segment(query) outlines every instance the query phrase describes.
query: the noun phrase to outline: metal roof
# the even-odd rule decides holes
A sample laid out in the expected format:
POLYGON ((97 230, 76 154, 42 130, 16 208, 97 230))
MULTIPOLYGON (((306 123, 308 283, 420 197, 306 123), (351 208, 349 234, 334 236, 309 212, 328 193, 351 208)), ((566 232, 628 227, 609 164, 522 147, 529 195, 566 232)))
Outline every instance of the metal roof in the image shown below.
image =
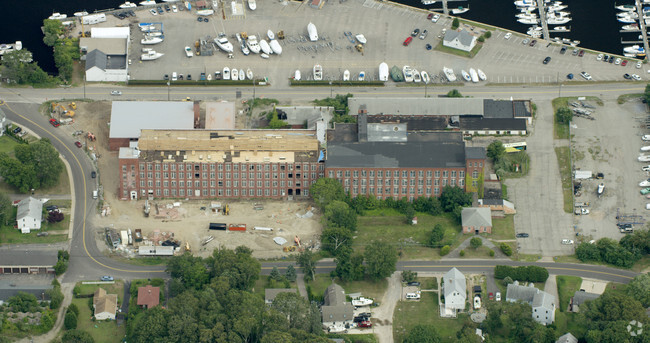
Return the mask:
POLYGON ((172 102, 150 101, 113 101, 112 106, 109 138, 139 138, 141 134, 142 129, 194 129, 194 107, 192 102, 172 102))
POLYGON ((122 38, 89 38, 80 38, 79 46, 83 50, 89 52, 97 49, 108 55, 126 55, 127 43, 126 39, 122 38))
POLYGON ((466 296, 466 279, 464 275, 455 267, 450 270, 443 276, 444 284, 444 294, 447 299, 452 293, 456 292, 463 296, 466 296))
POLYGON ((459 31, 454 30, 450 30, 446 31, 444 38, 444 42, 450 42, 456 39, 458 39, 461 44, 465 46, 470 46, 475 38, 474 36, 464 29, 463 29, 459 31))
POLYGON ((102 70, 106 70, 107 62, 106 54, 101 51, 97 49, 91 51, 86 55, 85 70, 87 71, 93 67, 97 67, 102 70))
POLYGON ((577 291, 574 293, 573 300, 573 304, 578 306, 582 305, 585 301, 593 300, 599 297, 600 296, 599 294, 584 292, 586 291, 577 291))
POLYGON ((349 115, 357 115, 362 105, 365 105, 369 116, 374 115, 478 115, 482 116, 484 112, 484 100, 477 98, 394 98, 387 97, 377 98, 361 98, 351 97, 348 99, 349 115))
POLYGON ((460 129, 463 130, 499 130, 497 131, 512 130, 523 131, 527 129, 526 120, 522 119, 506 118, 492 118, 470 117, 461 117, 460 122, 460 129))
POLYGON ((17 208, 17 214, 16 218, 19 222, 23 218, 27 217, 34 218, 35 221, 40 222, 42 219, 42 207, 43 203, 41 201, 30 196, 30 197, 24 199, 19 202, 17 208))
POLYGON ((476 208, 463 208, 461 213, 462 221, 462 226, 477 227, 483 227, 492 226, 491 213, 491 209, 488 207, 478 207, 476 208))

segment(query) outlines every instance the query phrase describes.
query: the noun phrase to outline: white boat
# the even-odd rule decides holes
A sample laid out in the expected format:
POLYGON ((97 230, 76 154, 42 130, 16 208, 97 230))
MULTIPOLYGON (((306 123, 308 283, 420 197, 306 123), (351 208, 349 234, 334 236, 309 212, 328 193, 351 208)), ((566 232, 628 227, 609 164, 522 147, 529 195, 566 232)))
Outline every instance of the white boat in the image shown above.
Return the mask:
POLYGON ((538 19, 538 15, 534 13, 522 13, 514 15, 518 18, 525 19, 538 19))
POLYGON ((126 2, 118 6, 123 9, 128 8, 132 8, 137 7, 137 4, 126 1, 126 2))
POLYGON ((274 53, 278 55, 282 54, 282 48, 278 41, 274 39, 270 41, 270 47, 273 52, 274 53))
POLYGON ((632 5, 618 5, 620 6, 615 6, 615 8, 622 11, 631 12, 636 11, 636 6, 632 5))
POLYGON ((358 76, 358 81, 364 81, 365 79, 365 71, 361 71, 358 76))
POLYGON ((349 70, 345 70, 343 74, 343 81, 349 81, 350 77, 350 73, 349 70))
POLYGON ((310 22, 307 27, 308 32, 310 41, 317 41, 318 39, 318 35, 316 27, 313 23, 310 22))
POLYGON ((456 15, 465 13, 469 11, 469 7, 458 6, 460 7, 456 8, 455 8, 451 10, 452 14, 456 15))
POLYGON ((328 327, 328 333, 339 333, 347 331, 347 330, 344 325, 340 324, 336 324, 338 325, 332 325, 328 327))
POLYGON ((210 73, 207 74, 207 79, 208 81, 212 80, 212 74, 210 73))
POLYGON ((465 70, 461 70, 461 74, 464 80, 468 82, 472 81, 470 76, 465 70))
POLYGON ((367 42, 367 40, 363 34, 359 34, 355 36, 358 42, 362 44, 366 44, 367 42))
POLYGON ((357 299, 354 299, 351 301, 352 305, 357 307, 364 306, 368 306, 372 304, 373 302, 373 300, 367 298, 361 297, 357 299))
POLYGON ((301 80, 301 75, 300 70, 296 70, 294 73, 294 80, 299 81, 301 80))
POLYGON ((80 17, 85 16, 89 14, 87 11, 82 11, 78 12, 75 12, 74 15, 76 17, 80 17))
POLYGON ((144 0, 146 1, 142 1, 139 3, 141 6, 145 6, 156 5, 156 4, 155 0, 144 0))
POLYGON ((241 47, 242 53, 247 56, 248 55, 250 54, 250 51, 244 42, 243 44, 242 42, 241 47))
POLYGON ((225 34, 226 33, 220 32, 218 35, 218 37, 214 39, 215 44, 223 51, 224 51, 228 53, 232 53, 234 50, 233 46, 228 40, 225 34))
POLYGON ((478 76, 481 81, 485 81, 487 80, 487 76, 486 75, 481 69, 477 69, 478 76))
POLYGON ((141 55, 141 60, 144 61, 155 60, 163 56, 164 55, 163 53, 159 53, 153 50, 151 50, 141 55))
POLYGON ((313 68, 313 74, 314 80, 319 81, 321 81, 323 77, 322 66, 318 64, 315 64, 313 68))
POLYGON ((628 31, 639 30, 639 25, 635 23, 636 24, 631 24, 622 26, 622 30, 628 31))
POLYGON ((161 32, 148 32, 144 35, 146 35, 146 37, 162 37, 163 35, 163 33, 161 32))
POLYGON ((245 80, 245 71, 242 69, 240 69, 239 72, 239 80, 245 80))
POLYGON ((214 14, 214 10, 212 9, 204 9, 196 12, 197 15, 204 16, 209 16, 214 14))
POLYGON ((430 82, 430 78, 427 72, 425 71, 421 71, 420 74, 421 74, 421 78, 423 83, 428 84, 430 82))
POLYGON ((414 81, 413 74, 412 70, 410 66, 404 66, 402 71, 403 71, 404 78, 405 82, 409 83, 414 81))
POLYGON ((515 1, 514 2, 515 6, 520 7, 536 7, 537 5, 538 4, 534 1, 519 0, 515 1))
POLYGON ((644 48, 638 45, 634 45, 632 46, 624 47, 623 51, 626 53, 633 54, 643 54, 644 52, 644 48))
POLYGON ((235 81, 239 79, 239 71, 235 68, 234 67, 231 71, 231 80, 235 80, 235 81))
POLYGON ((67 15, 65 14, 57 13, 59 12, 55 12, 50 16, 47 18, 53 20, 58 20, 67 18, 67 15))
POLYGON ((246 77, 250 80, 252 80, 254 75, 253 74, 252 70, 249 68, 247 68, 246 73, 246 77))
POLYGON ((139 25, 141 32, 148 32, 156 29, 155 25, 147 23, 143 23, 145 24, 139 24, 139 25))
POLYGON ((474 68, 470 68, 469 72, 471 80, 473 83, 477 83, 479 80, 479 78, 477 72, 474 68))
POLYGON ((629 24, 635 23, 636 21, 635 19, 628 17, 619 17, 618 20, 619 22, 629 24))
POLYGON ((213 0, 212 2, 212 6, 215 11, 218 10, 219 2, 218 0, 213 0))
POLYGON ((540 23, 539 22, 539 19, 527 18, 519 18, 517 21, 523 24, 531 25, 540 23))
POLYGON ((420 83, 422 80, 420 72, 416 69, 412 69, 413 79, 415 83, 420 83))
POLYGON ((379 80, 382 81, 388 81, 389 74, 389 70, 388 65, 384 62, 382 62, 379 66, 379 80))
POLYGON ((256 10, 256 0, 248 0, 248 6, 251 11, 252 11, 256 10))
POLYGON ((547 24, 552 25, 566 24, 567 23, 572 20, 571 18, 567 17, 557 17, 549 16, 551 17, 547 17, 547 24))
POLYGON ((15 50, 19 51, 22 50, 22 41, 16 41, 14 45, 15 50))
POLYGON ((193 57, 193 52, 191 48, 192 47, 186 46, 184 49, 186 56, 189 58, 193 57))
POLYGON ((269 59, 270 57, 269 55, 265 53, 261 53, 260 56, 260 57, 265 59, 269 59))
POLYGON ((421 3, 424 5, 431 5, 436 3, 436 0, 421 0, 421 3))
POLYGON ((230 69, 228 67, 224 67, 222 72, 223 80, 230 80, 230 69))
POLYGON ((146 38, 141 40, 141 44, 146 45, 150 45, 157 44, 163 42, 163 38, 161 37, 153 37, 149 38, 146 38))
POLYGON ((257 40, 257 37, 254 35, 250 35, 252 36, 248 36, 248 38, 246 42, 248 47, 250 50, 252 52, 256 54, 260 53, 261 48, 257 40))
POLYGON ((269 40, 274 40, 275 38, 275 36, 272 30, 269 29, 267 32, 267 36, 269 40))
POLYGON ((268 42, 266 40, 262 39, 259 43, 260 46, 262 51, 267 54, 271 54, 273 53, 268 42))
POLYGON ((553 29, 556 31, 562 31, 566 32, 569 31, 567 27, 565 26, 558 26, 553 29))
POLYGON ((635 12, 619 12, 621 13, 617 13, 617 17, 628 17, 636 19, 640 18, 639 17, 639 15, 635 12))
POLYGON ((443 67, 443 71, 446 77, 449 82, 455 82, 457 79, 453 69, 445 67, 443 67))

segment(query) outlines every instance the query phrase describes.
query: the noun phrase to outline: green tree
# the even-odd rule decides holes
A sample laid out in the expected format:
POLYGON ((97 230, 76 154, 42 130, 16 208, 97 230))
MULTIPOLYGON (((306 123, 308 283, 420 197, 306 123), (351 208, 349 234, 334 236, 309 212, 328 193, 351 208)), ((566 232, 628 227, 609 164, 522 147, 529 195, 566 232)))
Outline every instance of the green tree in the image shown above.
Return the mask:
POLYGON ((288 125, 289 124, 285 121, 279 119, 276 114, 276 116, 272 117, 268 125, 269 129, 282 129, 287 127, 288 125))
POLYGON ((443 256, 448 255, 451 250, 450 246, 448 245, 446 245, 442 247, 440 251, 440 255, 443 256))
POLYGON ((479 42, 483 43, 485 40, 485 38, 482 34, 480 37, 479 35, 478 42, 479 42))
POLYGON ((261 342, 262 343, 293 343, 294 341, 292 335, 287 332, 275 331, 271 331, 263 336, 261 342))
POLYGON ((619 244, 627 250, 633 253, 643 254, 647 255, 650 254, 650 230, 646 229, 636 230, 635 229, 634 233, 626 235, 620 240, 619 244))
POLYGON ((401 274, 403 283, 404 282, 408 282, 407 283, 416 281, 417 277, 417 272, 416 272, 409 270, 403 270, 401 274))
POLYGON ((447 93, 447 97, 454 98, 461 98, 463 97, 461 93, 456 89, 452 89, 447 93))
POLYGON ((269 276, 269 279, 272 280, 278 281, 282 279, 282 276, 279 271, 277 267, 273 267, 273 268, 269 276))
POLYGON ((491 31, 487 31, 487 33, 486 31, 484 35, 487 39, 491 38, 491 31))
POLYGON ((51 289, 47 290, 46 293, 49 297, 50 299, 50 303, 49 305, 50 309, 58 309, 63 301, 64 300, 64 296, 61 290, 60 286, 56 286, 51 289))
POLYGON ((210 277, 226 276, 228 279, 232 288, 243 290, 248 290, 252 288, 259 277, 261 270, 261 264, 256 258, 252 257, 252 250, 244 246, 237 246, 235 250, 225 249, 217 249, 213 251, 212 257, 206 260, 211 267, 210 277))
POLYGON ((403 343, 441 343, 441 338, 434 325, 427 325, 419 324, 410 329, 406 337, 403 341, 403 343))
POLYGON ((627 285, 626 290, 627 295, 634 299, 638 300, 642 305, 642 306, 646 308, 650 307, 650 276, 649 272, 644 274, 639 274, 627 285))
POLYGON ((297 260, 298 264, 300 264, 302 268, 306 278, 308 277, 312 279, 312 281, 315 280, 316 259, 313 253, 310 249, 306 249, 298 255, 297 260))
POLYGON ((76 304, 72 303, 68 306, 67 311, 69 311, 75 313, 75 314, 78 318, 79 314, 79 310, 76 304))
POLYGON ((395 248, 387 243, 378 241, 374 241, 365 249, 366 273, 373 279, 378 280, 390 276, 396 269, 396 265, 398 257, 395 248))
POLYGON ((296 328, 307 331, 309 330, 308 315, 310 308, 309 304, 305 298, 294 292, 290 293, 287 292, 278 294, 271 305, 271 308, 280 312, 287 320, 289 324, 289 328, 296 328))
POLYGON ((338 180, 330 178, 319 178, 310 188, 310 192, 311 196, 318 205, 323 208, 330 203, 336 200, 344 200, 346 196, 343 188, 338 180))
POLYGON ((13 215, 13 211, 12 202, 8 195, 8 194, 0 192, 0 226, 5 225, 12 219, 13 215))
POLYGON ((128 342, 142 343, 157 342, 165 342, 168 334, 169 313, 160 306, 156 306, 135 317, 132 327, 137 328, 136 330, 132 330, 132 333, 128 342))
POLYGON ((441 205, 445 212, 453 212, 458 207, 465 207, 471 205, 471 195, 465 192, 462 188, 449 186, 445 186, 441 194, 440 199, 441 205))
POLYGON ((442 241, 444 237, 445 230, 441 224, 435 224, 433 229, 432 230, 429 235, 429 245, 433 247, 435 247, 439 246, 442 241))
POLYGON ((37 178, 35 170, 31 164, 26 165, 4 153, 0 153, 0 174, 6 183, 17 188, 20 193, 27 193, 32 189, 38 189, 40 185, 37 178))
POLYGON ((59 156, 58 152, 47 139, 42 139, 28 145, 18 145, 15 149, 15 157, 24 164, 29 164, 33 165, 38 181, 42 187, 51 187, 57 184, 61 173, 65 167, 59 156))
POLYGON ((477 249, 481 246, 482 246, 482 240, 478 237, 474 237, 470 239, 470 245, 472 248, 477 249))
POLYGON ((173 256, 168 262, 166 270, 173 278, 178 279, 185 288, 201 289, 209 280, 209 274, 206 268, 206 266, 202 258, 193 256, 189 254, 185 254, 180 256, 173 256))
POLYGON ((506 243, 503 242, 499 244, 499 246, 500 250, 507 256, 511 256, 513 252, 512 247, 506 243))
POLYGON ((601 257, 600 256, 600 252, 598 248, 595 244, 592 244, 585 242, 579 244, 576 248, 576 255, 580 260, 584 262, 589 261, 600 261, 601 257))
POLYGON ((404 212, 404 216, 406 224, 411 225, 413 222, 413 218, 414 218, 416 213, 414 208, 410 203, 406 208, 404 212))
POLYGON ((356 231, 357 227, 357 215, 355 211, 348 206, 348 204, 343 201, 338 200, 334 200, 325 206, 324 215, 328 227, 338 227, 345 228, 352 231, 356 231))
POLYGON ((365 268, 363 265, 364 256, 359 254, 353 254, 351 247, 343 247, 338 253, 335 259, 336 267, 334 274, 344 281, 354 281, 363 279, 365 268))
POLYGON ((349 247, 351 246, 353 236, 351 230, 341 227, 335 226, 324 228, 321 238, 323 250, 327 251, 336 256, 340 248, 349 247))
POLYGON ((74 329, 74 330, 65 331, 60 342, 65 343, 93 343, 95 342, 92 336, 88 332, 74 329))
POLYGON ((286 279, 290 282, 295 282, 297 277, 297 274, 295 269, 293 265, 289 265, 287 268, 285 275, 286 279))
POLYGON ((556 120, 558 123, 567 124, 572 120, 573 116, 573 112, 567 107, 560 107, 556 112, 556 120))
POLYGON ((646 101, 646 103, 650 103, 650 84, 647 84, 645 90, 644 94, 644 98, 646 101))
POLYGON ((460 23, 458 18, 454 18, 452 22, 451 28, 452 30, 456 30, 459 27, 460 23))
POLYGON ((8 306, 12 312, 38 312, 38 302, 36 297, 32 294, 27 293, 23 292, 18 292, 18 294, 12 297, 10 297, 7 301, 8 306))
POLYGON ((487 148, 487 157, 488 157, 493 160, 494 164, 495 163, 499 161, 504 157, 505 153, 505 148, 502 143, 501 141, 497 140, 489 144, 487 148))
POLYGON ((77 327, 77 317, 74 312, 67 312, 65 315, 64 322, 64 326, 66 330, 70 330, 78 328, 77 327))
POLYGON ((607 291, 598 298, 581 305, 580 311, 584 314, 587 319, 596 322, 609 322, 622 320, 627 322, 633 320, 639 320, 645 316, 645 309, 639 301, 625 294, 607 291))

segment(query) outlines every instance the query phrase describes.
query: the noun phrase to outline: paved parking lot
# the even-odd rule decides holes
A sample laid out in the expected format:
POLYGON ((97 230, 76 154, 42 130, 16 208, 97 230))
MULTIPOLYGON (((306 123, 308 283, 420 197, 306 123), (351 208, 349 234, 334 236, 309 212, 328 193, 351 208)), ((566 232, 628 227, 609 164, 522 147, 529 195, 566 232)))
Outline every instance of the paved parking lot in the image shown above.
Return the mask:
POLYGON ((425 49, 425 44, 438 45, 441 30, 450 26, 451 18, 443 16, 436 24, 427 20, 425 11, 394 4, 368 0, 349 0, 344 2, 329 2, 320 10, 309 7, 306 3, 286 2, 260 2, 256 11, 245 10, 242 16, 214 15, 208 23, 198 22, 196 14, 186 11, 154 16, 145 9, 136 11, 137 17, 120 21, 113 17, 103 26, 132 24, 132 39, 129 51, 131 60, 130 75, 132 79, 161 79, 164 74, 178 73, 198 75, 202 72, 213 72, 227 66, 231 68, 251 68, 256 76, 268 77, 273 84, 288 79, 298 68, 306 79, 311 77, 313 64, 321 64, 324 69, 324 79, 339 80, 344 70, 349 69, 354 78, 361 71, 365 71, 368 79, 378 79, 378 65, 382 62, 396 66, 410 65, 420 70, 427 70, 431 76, 439 74, 444 66, 451 67, 459 74, 461 69, 479 68, 486 72, 490 83, 521 83, 554 82, 565 79, 567 73, 574 73, 579 80, 578 73, 583 70, 592 74, 594 80, 621 80, 624 73, 637 73, 647 80, 647 68, 635 69, 635 62, 623 67, 597 61, 595 55, 588 53, 583 57, 571 56, 571 50, 561 56, 559 45, 540 41, 533 47, 522 44, 523 36, 516 34, 508 40, 504 39, 505 31, 494 31, 477 56, 471 59, 425 49), (268 28, 276 32, 283 30, 287 38, 280 41, 284 53, 280 56, 273 55, 267 61, 254 54, 243 56, 234 38, 228 38, 235 46, 234 58, 229 60, 224 52, 216 52, 214 56, 196 56, 187 59, 183 51, 184 46, 194 46, 195 40, 210 35, 213 39, 221 31, 231 37, 239 31, 265 38, 268 28), (137 27, 137 22, 148 22, 159 21, 164 25, 165 42, 148 47, 166 55, 155 61, 139 62, 142 35, 137 27), (368 41, 363 55, 355 50, 344 33, 350 31, 353 35, 364 34, 368 41), (415 39, 406 48, 401 44, 415 27, 430 32, 425 40, 415 39), (308 22, 316 24, 320 38, 319 42, 310 42, 306 39, 308 22), (550 55, 553 60, 547 65, 543 65, 541 60, 550 55))

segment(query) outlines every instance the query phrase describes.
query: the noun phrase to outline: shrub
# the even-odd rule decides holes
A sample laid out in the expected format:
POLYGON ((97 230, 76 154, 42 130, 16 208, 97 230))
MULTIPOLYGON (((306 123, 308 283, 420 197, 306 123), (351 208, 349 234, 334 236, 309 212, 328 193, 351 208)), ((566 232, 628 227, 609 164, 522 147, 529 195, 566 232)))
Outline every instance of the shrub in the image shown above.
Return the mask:
POLYGON ((512 279, 521 281, 538 282, 545 282, 548 278, 548 271, 544 268, 536 266, 529 266, 513 267, 501 265, 497 265, 495 268, 495 279, 504 279, 509 276, 512 279))
POLYGON ((482 247, 482 242, 481 238, 477 237, 472 237, 470 241, 470 246, 475 249, 478 249, 481 245, 482 247))
POLYGON ((482 43, 483 42, 485 41, 485 37, 483 35, 479 37, 478 40, 478 41, 482 43))
POLYGON ((499 246, 501 251, 507 256, 511 256, 513 252, 512 249, 512 247, 506 243, 500 243, 500 245, 499 246))
POLYGON ((460 251, 460 255, 461 257, 465 256, 465 251, 463 250, 460 251))
POLYGON ((456 30, 459 27, 460 23, 458 18, 454 18, 453 22, 452 20, 452 24, 451 28, 452 30, 456 30))
POLYGON ((450 250, 451 249, 449 245, 446 245, 441 248, 440 253, 441 256, 445 256, 445 255, 449 254, 450 250))
POLYGON ((494 257, 495 255, 495 251, 491 249, 489 252, 489 256, 491 257, 494 257))
POLYGON ((491 31, 488 31, 484 34, 485 38, 489 38, 487 39, 491 38, 491 31))
POLYGON ((416 281, 417 277, 417 272, 414 272, 410 270, 406 270, 401 273, 403 282, 412 282, 416 281))
POLYGON ((76 329, 77 327, 77 317, 74 312, 68 311, 65 316, 64 322, 64 326, 66 330, 76 329))
POLYGON ((72 303, 68 306, 67 311, 75 313, 75 314, 78 318, 79 314, 79 309, 76 304, 72 303))

